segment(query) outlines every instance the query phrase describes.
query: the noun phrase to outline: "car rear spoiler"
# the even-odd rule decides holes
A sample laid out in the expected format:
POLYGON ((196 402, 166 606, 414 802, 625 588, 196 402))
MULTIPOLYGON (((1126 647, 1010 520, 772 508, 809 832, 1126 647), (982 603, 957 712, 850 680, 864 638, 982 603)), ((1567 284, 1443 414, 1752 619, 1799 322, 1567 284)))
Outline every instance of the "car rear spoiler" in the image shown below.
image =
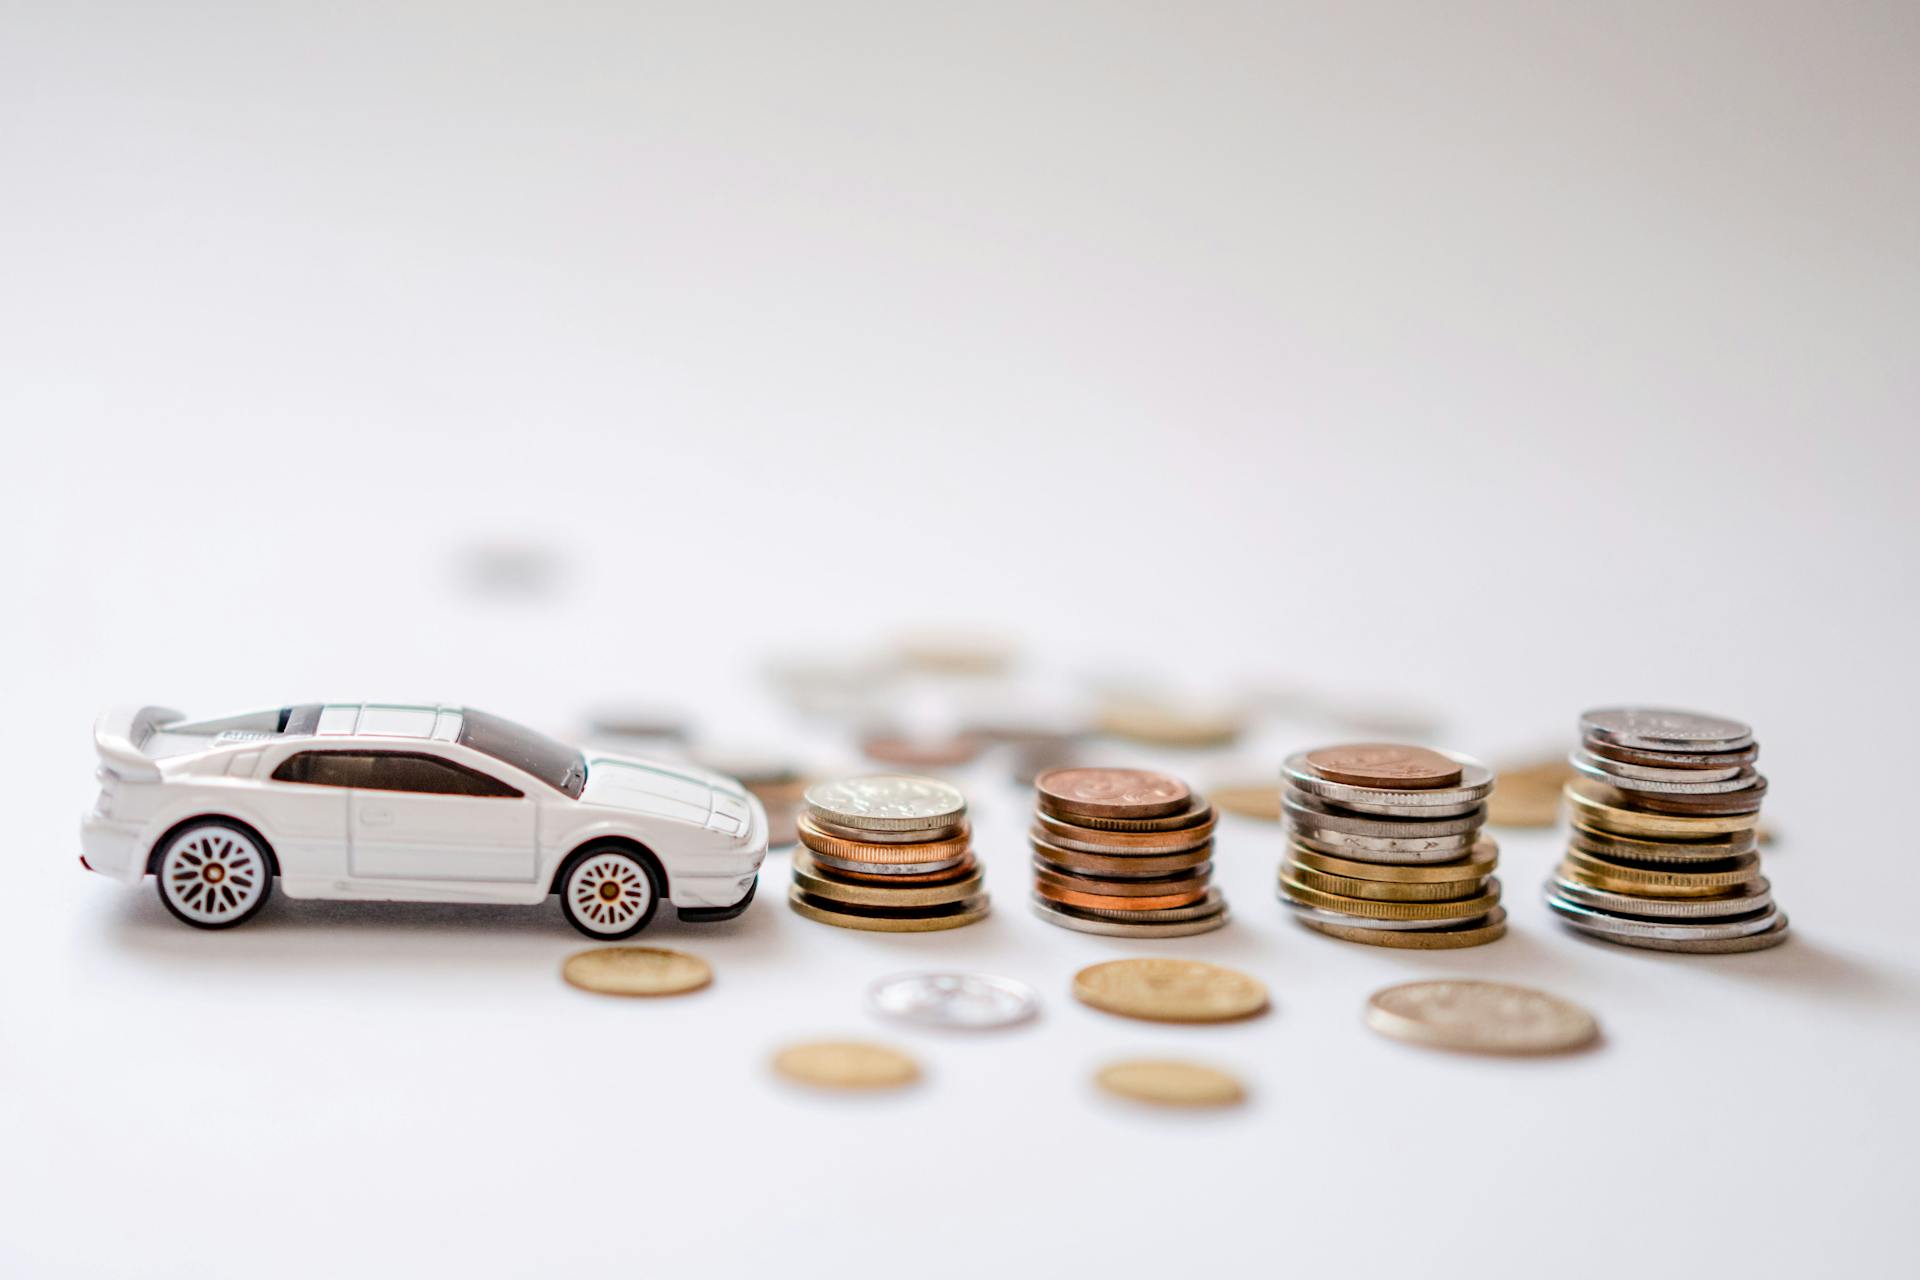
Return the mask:
POLYGON ((116 708, 100 716, 95 725, 94 736, 96 749, 103 765, 116 774, 127 779, 156 780, 161 776, 156 762, 143 749, 158 726, 183 720, 183 713, 165 707, 147 706, 138 708, 116 708))

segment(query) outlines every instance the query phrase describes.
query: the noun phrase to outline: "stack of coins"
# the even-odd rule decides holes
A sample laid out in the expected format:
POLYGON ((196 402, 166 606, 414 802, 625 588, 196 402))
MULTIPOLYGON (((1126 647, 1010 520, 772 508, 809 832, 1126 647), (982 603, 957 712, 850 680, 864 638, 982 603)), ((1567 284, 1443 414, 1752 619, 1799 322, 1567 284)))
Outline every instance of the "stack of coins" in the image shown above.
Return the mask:
POLYGON ((957 789, 938 780, 904 775, 873 775, 818 783, 806 789, 798 830, 800 845, 793 853, 790 907, 804 917, 845 928, 887 932, 925 932, 955 928, 983 919, 990 909, 980 870, 971 851, 965 799, 957 789))
POLYGON ((1789 923, 1772 901, 1769 883, 1760 873, 1755 834, 1767 781, 1752 768, 1759 751, 1748 725, 1720 717, 1663 709, 1611 708, 1586 712, 1580 720, 1581 744, 1569 760, 1578 775, 1565 787, 1574 822, 1568 852, 1546 889, 1548 905, 1571 927, 1595 938, 1639 948, 1679 952, 1724 953, 1764 949, 1784 941, 1789 923))
POLYGON ((1036 778, 1037 810, 1030 834, 1035 875, 1034 910, 1046 921, 1082 932, 1123 937, 1169 937, 1202 933, 1224 926, 1228 917, 1224 898, 1210 883, 1214 811, 1208 802, 1175 777, 1143 770, 1104 768, 1055 768, 1036 778))
POLYGON ((1289 848, 1279 872, 1279 897, 1308 928, 1342 939, 1380 946, 1416 949, 1464 948, 1494 941, 1506 932, 1494 840, 1481 834, 1494 775, 1483 765, 1461 754, 1390 744, 1354 744, 1296 754, 1285 761, 1282 803, 1289 827, 1289 848))

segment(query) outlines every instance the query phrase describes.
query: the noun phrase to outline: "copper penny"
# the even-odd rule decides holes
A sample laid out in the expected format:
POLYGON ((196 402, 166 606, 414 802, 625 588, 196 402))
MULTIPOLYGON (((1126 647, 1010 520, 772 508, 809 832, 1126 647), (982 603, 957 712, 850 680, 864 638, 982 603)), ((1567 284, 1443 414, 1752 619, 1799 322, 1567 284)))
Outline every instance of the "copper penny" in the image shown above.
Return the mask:
POLYGON ((1042 804, 1052 812, 1069 817, 1077 815, 1106 818, 1152 818, 1180 813, 1190 805, 1191 793, 1186 784, 1169 775, 1145 770, 1113 768, 1065 768, 1049 770, 1038 777, 1035 784, 1042 804))
POLYGON ((1043 860, 1036 858, 1033 864, 1037 882, 1061 889, 1137 900, 1181 893, 1197 888, 1204 892, 1209 876, 1210 864, 1203 864, 1188 871, 1160 877, 1125 879, 1110 879, 1067 874, 1051 869, 1043 860))
POLYGON ((912 842, 877 843, 848 839, 827 833, 807 814, 798 819, 797 829, 801 843, 815 852, 846 862, 891 864, 926 863, 944 861, 964 854, 970 846, 970 831, 964 824, 955 834, 943 839, 912 842))
POLYGON ((1401 790, 1437 789, 1456 785, 1462 777, 1462 767, 1444 755, 1426 748, 1393 744, 1366 743, 1330 747, 1308 752, 1306 759, 1313 771, 1326 780, 1346 785, 1401 790))
POLYGON ((1070 873, 1122 878, 1140 878, 1182 872, 1207 863, 1212 857, 1211 841, 1191 849, 1167 854, 1093 853, 1066 848, 1045 839, 1037 832, 1030 832, 1029 841, 1034 851, 1049 862, 1070 873))
POLYGON ((1197 889, 1171 894, 1149 897, 1136 897, 1089 893, 1056 887, 1043 880, 1036 880, 1035 892, 1050 901, 1089 910, 1111 910, 1144 911, 1187 906, 1205 899, 1208 891, 1204 883, 1197 889))
POLYGON ((952 768, 969 764, 979 756, 985 744, 983 739, 975 735, 965 734, 936 738, 923 738, 891 734, 875 734, 864 739, 861 749, 864 756, 874 762, 908 768, 952 768))
POLYGON ((1708 769, 1750 765, 1758 758, 1759 750, 1757 743, 1733 751, 1688 753, 1644 750, 1596 740, 1587 740, 1584 746, 1595 755, 1624 763, 1660 768, 1687 769, 1708 769))

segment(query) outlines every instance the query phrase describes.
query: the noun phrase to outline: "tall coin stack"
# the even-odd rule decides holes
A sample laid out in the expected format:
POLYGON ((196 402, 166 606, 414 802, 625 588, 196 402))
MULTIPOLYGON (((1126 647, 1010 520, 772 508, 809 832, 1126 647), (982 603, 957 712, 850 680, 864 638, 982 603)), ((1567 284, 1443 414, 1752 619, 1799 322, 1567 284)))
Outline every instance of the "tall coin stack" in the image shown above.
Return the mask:
POLYGON ((1354 744, 1298 753, 1285 761, 1282 803, 1289 827, 1289 848, 1279 872, 1279 896, 1305 926, 1330 936, 1371 945, 1415 949, 1448 949, 1475 946, 1499 939, 1506 931, 1494 840, 1481 834, 1494 775, 1484 765, 1460 754, 1392 744, 1354 744))
POLYGON ((1673 952, 1722 953, 1760 950, 1785 941, 1788 925, 1760 871, 1755 834, 1767 781, 1752 768, 1759 750, 1748 725, 1720 717, 1663 709, 1611 708, 1586 712, 1580 719, 1581 744, 1569 760, 1578 775, 1565 787, 1574 823, 1569 848, 1547 890, 1547 904, 1571 927, 1587 935, 1628 946, 1673 952))
POLYGON ((1042 919, 1076 931, 1120 937, 1173 937, 1207 932, 1225 925, 1228 915, 1225 900, 1210 882, 1214 811, 1210 804, 1176 777, 1143 770, 1106 768, 1055 768, 1036 778, 1037 808, 1030 835, 1035 876, 1033 908, 1042 919))
POLYGON ((791 908, 807 918, 844 928, 889 932, 926 932, 961 927, 986 917, 990 907, 972 851, 964 797, 956 788, 937 780, 905 775, 872 775, 817 783, 806 790, 798 830, 800 845, 792 854, 791 908))

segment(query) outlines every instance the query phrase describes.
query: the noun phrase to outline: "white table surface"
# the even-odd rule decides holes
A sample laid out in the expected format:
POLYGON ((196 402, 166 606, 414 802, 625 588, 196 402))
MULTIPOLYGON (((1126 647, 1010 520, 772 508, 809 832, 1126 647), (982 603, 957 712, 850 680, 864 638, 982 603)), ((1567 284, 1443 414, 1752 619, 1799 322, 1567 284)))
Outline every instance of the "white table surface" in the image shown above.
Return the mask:
MULTIPOLYGON (((981 1274, 1857 1275, 1901 1274, 1914 1179, 1920 1010, 1911 837, 1920 129, 1913 25, 1898 6, 1609 5, 1604 16, 1404 5, 1109 12, 1107 6, 626 7, 600 15, 502 6, 11 8, 0 14, 0 468, 10 905, 0 942, 0 1271, 24 1276, 981 1274), (659 1004, 595 1000, 558 981, 575 937, 557 911, 277 903, 244 930, 198 934, 74 862, 96 710, 126 700, 217 710, 323 697, 448 698, 569 732, 601 698, 679 705, 708 737, 838 763, 847 737, 787 715, 755 674, 767 655, 871 647, 897 628, 950 619, 1020 637, 1024 687, 1052 697, 1097 673, 1145 673, 1207 695, 1251 683, 1432 711, 1448 745, 1492 758, 1566 746, 1583 706, 1627 700, 1702 706, 1755 723, 1781 841, 1764 858, 1795 938, 1750 957, 1675 957, 1588 944, 1557 929, 1537 897, 1557 836, 1503 840, 1511 935, 1482 950, 1424 955, 1344 945, 1300 930, 1271 898, 1278 829, 1230 819, 1218 861, 1235 922, 1209 937, 1137 946, 1052 929, 1025 911, 1024 795, 991 763, 964 774, 997 911, 979 927, 907 939, 828 930, 784 909, 776 854, 760 902, 736 923, 650 931, 715 963, 710 991, 659 1004), (1391 981, 1453 973, 1530 982, 1590 1006, 1606 1030, 1597 1051, 1545 1062, 1459 1058, 1389 1043, 1360 1025, 1366 995, 1391 981), (1143 951, 1218 959, 1270 983, 1273 1011, 1239 1026, 1176 1029, 1107 1018, 1066 996, 1077 967, 1143 951), (1036 1024, 969 1039, 896 1030, 862 1011, 869 980, 930 964, 1019 976, 1044 995, 1036 1024), (923 1061, 925 1085, 895 1098, 820 1099, 776 1082, 767 1057, 790 1038, 884 1036, 923 1061), (1250 1082, 1251 1104, 1227 1115, 1154 1115, 1097 1096, 1092 1071, 1136 1052, 1215 1061, 1250 1082), (473 593, 461 558, 484 544, 552 548, 560 579, 531 599, 473 593)), ((1274 718, 1233 755, 1264 770, 1341 726, 1274 718)), ((1114 751, 1206 781, 1228 770, 1214 757, 1114 751)))

